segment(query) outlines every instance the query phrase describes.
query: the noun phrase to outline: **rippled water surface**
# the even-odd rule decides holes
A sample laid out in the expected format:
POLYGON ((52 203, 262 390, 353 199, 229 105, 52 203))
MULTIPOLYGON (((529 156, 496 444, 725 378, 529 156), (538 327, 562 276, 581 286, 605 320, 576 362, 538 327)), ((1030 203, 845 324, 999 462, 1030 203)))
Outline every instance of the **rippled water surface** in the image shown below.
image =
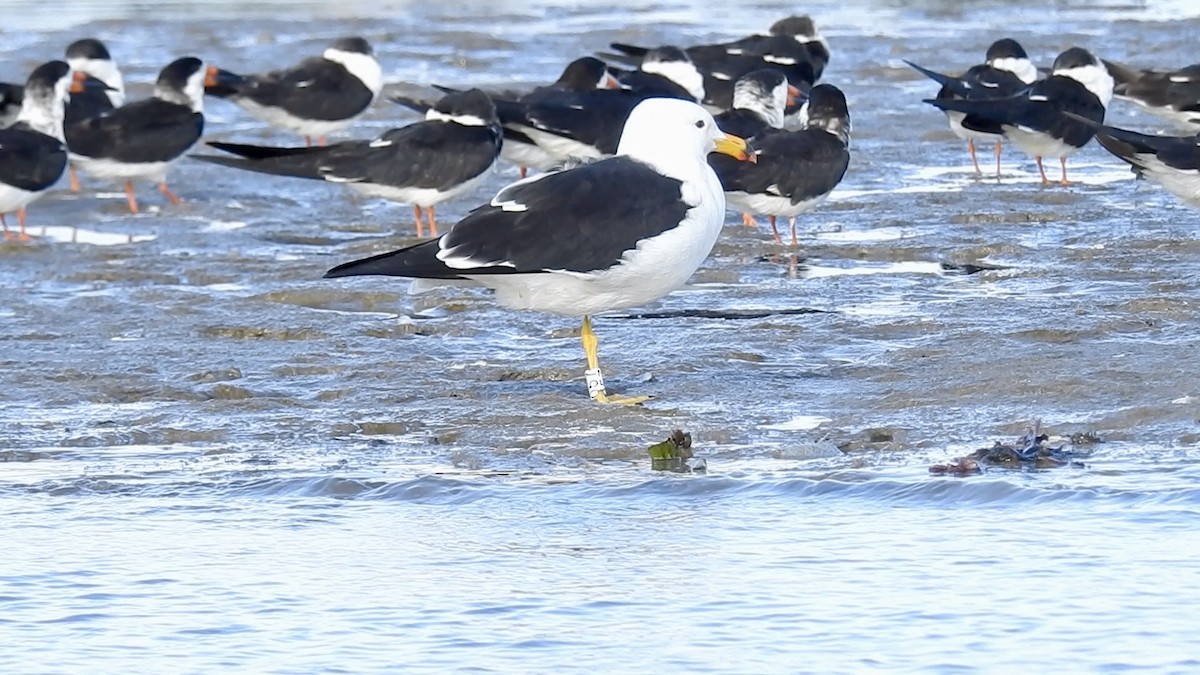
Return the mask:
MULTIPOLYGON (((750 672, 1200 670, 1200 582, 1200 386, 1195 375, 1200 289, 1200 215, 1132 175, 1094 144, 1071 160, 1075 187, 1040 187, 1031 160, 1009 150, 1001 180, 972 178, 965 150, 922 99, 937 91, 902 59, 949 71, 977 62, 992 39, 1011 34, 1043 65, 1072 43, 1139 65, 1193 64, 1200 12, 1192 3, 809 3, 834 52, 825 79, 847 91, 854 125, 851 172, 826 207, 801 219, 799 249, 773 245, 767 232, 741 228, 735 215, 693 284, 645 310, 596 318, 609 388, 656 397, 641 409, 589 405, 575 320, 502 311, 480 290, 447 287, 413 297, 399 279, 320 280, 331 265, 412 241, 409 207, 353 197, 333 186, 235 172, 184 161, 171 180, 186 204, 175 208, 144 187, 142 215, 129 216, 118 187, 90 182, 82 196, 58 189, 29 210, 36 242, 0 244, 0 669, 5 672, 268 671, 750 672), (1014 437, 1037 421, 1081 461, 1075 467, 938 478, 928 468, 1014 437), (652 473, 645 450, 678 427, 692 433, 707 475, 652 473)), ((136 98, 168 59, 189 52, 236 72, 291 62, 343 34, 361 33, 377 46, 391 90, 429 94, 433 83, 525 88, 551 80, 565 61, 614 42, 695 42, 753 33, 798 8, 774 1, 723 6, 537 1, 516 3, 1 3, 0 80, 14 80, 83 34, 107 40, 136 98)), ((209 138, 291 144, 222 101, 207 102, 209 138)), ((383 100, 347 135, 366 136, 414 118, 383 100)), ((517 175, 505 165, 476 193, 438 208, 448 223, 517 175)), ((1109 119, 1128 128, 1158 128, 1158 122, 1116 101, 1109 119)))

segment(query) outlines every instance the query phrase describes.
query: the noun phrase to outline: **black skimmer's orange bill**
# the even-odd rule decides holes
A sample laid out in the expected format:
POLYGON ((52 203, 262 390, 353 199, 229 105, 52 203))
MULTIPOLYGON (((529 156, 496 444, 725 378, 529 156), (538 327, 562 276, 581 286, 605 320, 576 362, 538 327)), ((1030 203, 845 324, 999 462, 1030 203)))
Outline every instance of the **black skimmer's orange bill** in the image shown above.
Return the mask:
POLYGON ((74 160, 81 170, 98 178, 124 182, 129 210, 134 213, 140 212, 133 185, 134 180, 155 180, 161 193, 175 205, 181 201, 167 186, 166 177, 170 167, 200 139, 204 128, 203 99, 205 87, 218 85, 233 76, 194 57, 184 57, 174 61, 160 71, 152 97, 128 103, 111 111, 66 126, 66 138, 74 160))
POLYGON ((437 235, 434 211, 435 205, 471 190, 483 180, 498 158, 501 149, 502 133, 493 103, 484 92, 475 89, 446 95, 427 111, 425 121, 388 131, 371 141, 348 141, 320 147, 276 148, 218 142, 209 142, 211 146, 237 156, 195 156, 200 160, 263 173, 323 180, 343 184, 358 192, 414 205, 417 237, 423 236, 422 212, 426 211, 431 235, 437 235))
POLYGON ((0 222, 6 239, 12 237, 4 214, 17 212, 20 224, 19 238, 26 239, 25 207, 41 196, 60 179, 67 165, 67 152, 63 137, 64 108, 70 89, 82 87, 83 74, 73 78, 69 65, 62 61, 51 61, 40 66, 31 73, 23 89, 23 104, 13 126, 0 130, 0 222))
MULTIPOLYGON (((936 72, 906 61, 913 68, 942 85, 935 98, 938 102, 966 99, 991 99, 1012 96, 1023 90, 1037 79, 1038 73, 1022 46, 1013 39, 1005 38, 993 43, 987 51, 984 63, 971 67, 960 76, 951 76, 936 72)), ((950 128, 955 135, 967 141, 970 155, 976 175, 981 174, 976 152, 976 141, 991 141, 995 143, 996 176, 1000 175, 1001 144, 1004 133, 1001 123, 979 116, 969 116, 959 111, 945 110, 950 128)))
POLYGON ((768 216, 776 243, 782 242, 776 226, 776 217, 789 217, 792 245, 797 245, 796 216, 819 205, 842 180, 849 165, 850 119, 846 100, 842 92, 832 85, 822 84, 811 89, 805 104, 806 126, 798 131, 766 130, 751 139, 758 159, 755 163, 724 162, 722 157, 714 155, 709 158, 723 186, 729 205, 746 213, 768 216))
POLYGON ((589 317, 592 313, 646 304, 682 286, 710 253, 723 224, 725 201, 720 185, 704 159, 711 149, 747 157, 745 142, 722 134, 709 113, 697 104, 682 100, 659 98, 642 101, 628 117, 616 156, 558 172, 540 174, 509 185, 439 238, 400 250, 339 265, 324 275, 328 278, 364 275, 402 276, 423 279, 465 279, 495 289, 497 302, 506 307, 583 317, 582 336, 588 363, 586 374, 590 396, 601 402, 638 403, 646 398, 609 396, 604 385, 589 317))
POLYGON ((1042 162, 1043 157, 1059 157, 1062 169, 1060 184, 1067 185, 1066 159, 1093 138, 1095 128, 1064 113, 1071 113, 1096 123, 1102 122, 1113 93, 1114 80, 1096 57, 1083 48, 1073 47, 1056 57, 1050 78, 1037 81, 1017 94, 1006 98, 941 101, 931 99, 925 101, 943 110, 952 110, 984 118, 1001 124, 1006 137, 1036 160, 1043 183, 1049 183, 1042 162))
POLYGON ((66 124, 106 112, 124 104, 125 96, 123 76, 104 43, 94 38, 84 38, 71 43, 66 50, 66 60, 74 72, 82 72, 102 82, 106 87, 89 90, 85 95, 73 95, 68 103, 66 111, 66 124))
POLYGON ((311 146, 313 138, 322 143, 325 137, 343 129, 366 111, 378 96, 383 86, 382 71, 369 43, 361 37, 346 37, 337 40, 319 56, 306 59, 296 66, 259 75, 249 75, 208 89, 209 94, 230 100, 258 118, 273 126, 301 134, 311 146))

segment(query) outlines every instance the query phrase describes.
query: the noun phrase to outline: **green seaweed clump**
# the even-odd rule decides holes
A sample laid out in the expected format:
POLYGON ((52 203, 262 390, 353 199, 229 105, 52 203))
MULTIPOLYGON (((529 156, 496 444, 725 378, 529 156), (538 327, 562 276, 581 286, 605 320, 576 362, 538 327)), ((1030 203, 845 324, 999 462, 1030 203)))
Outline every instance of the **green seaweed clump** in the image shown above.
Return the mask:
POLYGON ((648 450, 651 460, 651 469, 661 471, 671 471, 684 473, 691 472, 702 472, 706 470, 706 463, 702 460, 688 461, 694 459, 694 454, 692 450, 692 438, 690 433, 686 433, 676 428, 666 440, 650 446, 648 450))

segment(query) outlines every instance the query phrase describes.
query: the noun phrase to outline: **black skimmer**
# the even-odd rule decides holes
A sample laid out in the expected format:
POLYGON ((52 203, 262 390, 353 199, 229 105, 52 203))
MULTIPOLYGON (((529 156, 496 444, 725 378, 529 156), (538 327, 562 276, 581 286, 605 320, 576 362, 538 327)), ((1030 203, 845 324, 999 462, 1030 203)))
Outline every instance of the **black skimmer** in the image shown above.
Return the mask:
MULTIPOLYGON (((620 89, 620 83, 605 62, 595 57, 585 56, 570 62, 564 69, 557 80, 552 84, 538 87, 526 92, 511 90, 484 90, 492 100, 518 101, 548 92, 561 91, 582 91, 594 89, 620 89)), ((423 115, 435 102, 401 95, 392 95, 391 100, 423 115)), ((433 88, 444 94, 463 92, 467 89, 434 84, 433 88)))
POLYGON ((73 71, 82 72, 101 81, 106 87, 102 89, 90 89, 83 95, 73 95, 67 107, 65 120, 67 124, 103 113, 123 105, 125 101, 125 90, 122 74, 103 42, 93 38, 84 38, 71 43, 66 50, 66 60, 73 71))
MULTIPOLYGON (((531 104, 546 98, 553 98, 555 92, 621 88, 618 80, 609 73, 607 64, 595 57, 583 57, 569 63, 555 83, 522 94, 514 92, 500 92, 488 94, 494 99, 512 101, 518 104, 531 104)), ((501 157, 518 166, 521 178, 526 177, 528 168, 543 171, 556 167, 563 160, 550 155, 525 135, 513 129, 505 129, 501 157)), ((393 101, 425 115, 433 103, 404 96, 392 96, 393 101)), ((442 87, 436 87, 446 93, 453 93, 459 90, 442 87)))
POLYGON ((1005 134, 1018 147, 1035 158, 1044 185, 1049 183, 1042 162, 1043 157, 1059 157, 1062 170, 1060 184, 1067 185, 1066 159, 1094 137, 1094 127, 1063 113, 1071 113, 1096 123, 1102 122, 1112 97, 1114 82, 1107 70, 1094 55, 1081 47, 1072 47, 1059 55, 1054 62, 1050 77, 1035 82, 1018 94, 1004 98, 938 101, 933 99, 924 101, 944 110, 954 110, 1000 123, 1005 134))
POLYGON ((152 98, 132 102, 110 111, 66 126, 66 138, 74 160, 81 170, 97 178, 124 181, 128 205, 132 213, 140 212, 132 183, 136 178, 156 181, 160 192, 176 205, 182 201, 168 189, 166 178, 169 168, 200 139, 204 128, 203 99, 205 87, 218 85, 232 76, 193 57, 184 57, 174 61, 160 71, 152 98))
POLYGON ((1105 60, 1104 62, 1115 81, 1114 96, 1134 103, 1182 128, 1195 129, 1200 125, 1200 64, 1195 64, 1171 71, 1130 68, 1121 64, 1105 60))
POLYGON ((423 236, 422 212, 427 212, 431 237, 438 234, 434 216, 434 205, 469 191, 479 184, 494 165, 501 151, 502 133, 493 103, 482 90, 473 89, 446 95, 427 111, 425 121, 388 131, 371 141, 348 141, 321 147, 278 148, 215 142, 208 145, 238 156, 195 156, 201 160, 263 173, 323 180, 343 184, 363 194, 413 204, 417 237, 423 236))
POLYGON ((615 154, 627 116, 640 102, 649 98, 662 97, 695 101, 694 88, 701 79, 682 51, 658 51, 665 63, 656 56, 643 62, 652 69, 637 77, 621 74, 626 81, 620 89, 546 90, 536 97, 520 101, 496 100, 496 108, 506 135, 512 134, 532 142, 557 164, 570 161, 595 159, 615 154))
MULTIPOLYGON (((731 106, 735 82, 744 74, 763 68, 775 68, 784 72, 791 84, 806 89, 819 80, 829 59, 828 45, 809 16, 792 16, 773 23, 769 35, 753 35, 729 42, 688 47, 685 51, 702 75, 705 94, 704 103, 714 109, 725 110, 731 106)), ((630 59, 643 57, 649 52, 649 48, 613 42, 611 47, 630 59)))
POLYGON ((365 112, 378 96, 383 86, 382 71, 367 40, 360 37, 339 38, 318 57, 309 58, 292 68, 243 77, 208 89, 208 94, 228 99, 268 124, 303 135, 308 146, 315 139, 323 145, 326 136, 343 129, 365 112))
POLYGON ((752 52, 726 55, 720 65, 704 69, 706 95, 705 104, 720 110, 728 109, 731 105, 736 81, 744 74, 763 68, 772 68, 782 71, 793 86, 808 89, 818 80, 813 64, 809 60, 807 49, 790 37, 775 36, 752 52))
POLYGON ((1097 125, 1096 137, 1098 142, 1115 156, 1129 164, 1138 178, 1148 178, 1159 183, 1168 191, 1192 206, 1200 207, 1200 134, 1185 137, 1148 135, 1109 126, 1097 125))
MULTIPOLYGON (((779 37, 789 38, 805 47, 808 61, 813 69, 814 82, 821 78, 830 58, 830 52, 828 42, 820 33, 811 17, 804 15, 797 15, 778 20, 770 27, 768 36, 752 36, 730 43, 725 50, 730 54, 749 53, 770 54, 779 37)), ((786 62, 778 65, 792 65, 786 62)))
POLYGON ((747 213, 768 215, 776 243, 782 242, 776 226, 776 217, 789 217, 792 245, 798 245, 795 222, 797 215, 813 208, 824 200, 841 181, 849 165, 849 140, 851 128, 846 99, 841 91, 832 85, 822 84, 812 88, 805 103, 806 127, 798 131, 768 130, 754 137, 752 141, 758 162, 733 164, 717 161, 718 157, 709 157, 723 186, 730 206, 747 213))
POLYGON ((0 82, 0 129, 6 128, 15 123, 21 109, 24 93, 24 86, 17 84, 0 82))
MULTIPOLYGON (((569 90, 612 89, 620 86, 614 75, 610 73, 608 64, 595 57, 585 56, 576 59, 567 64, 555 82, 549 85, 537 87, 527 92, 521 92, 509 90, 505 91, 487 92, 492 99, 519 100, 547 91, 569 90)), ((445 94, 460 90, 434 85, 445 94)))
POLYGON ((715 116, 715 120, 722 131, 744 138, 750 138, 770 129, 779 129, 783 127, 786 110, 801 96, 800 90, 789 83, 783 73, 775 69, 761 69, 747 74, 740 78, 736 84, 732 108, 715 116))
MULTIPOLYGON (((907 61, 910 66, 942 85, 934 100, 941 101, 972 99, 991 99, 1012 96, 1023 90, 1037 79, 1038 71, 1021 45, 1011 38, 1004 38, 993 43, 986 52, 984 63, 972 67, 960 76, 950 76, 932 71, 907 61)), ((976 175, 982 175, 976 153, 976 141, 993 141, 997 176, 999 178, 1003 133, 1002 125, 992 120, 977 116, 970 116, 957 111, 945 110, 951 131, 961 139, 966 140, 976 175)))
POLYGON ((683 49, 672 46, 664 46, 648 51, 636 70, 618 74, 618 81, 623 88, 638 91, 653 91, 663 96, 692 100, 700 103, 705 100, 704 77, 683 49))
MULTIPOLYGON (((784 127, 786 109, 794 103, 801 91, 789 84, 782 72, 775 69, 762 69, 743 76, 736 84, 732 108, 715 116, 715 121, 723 132, 751 140, 758 135, 784 127)), ((733 172, 738 162, 726 155, 712 154, 708 159, 720 178, 722 171, 733 172)), ((756 226, 753 213, 743 212, 743 224, 748 227, 756 226)))
MULTIPOLYGON (((100 81, 105 86, 101 88, 89 88, 80 94, 73 95, 67 103, 65 122, 68 126, 81 120, 99 115, 124 105, 125 99, 125 92, 122 74, 103 42, 94 38, 84 38, 71 43, 66 50, 66 60, 74 72, 82 72, 100 81)), ((69 166, 70 190, 77 193, 81 188, 75 167, 69 166)))
POLYGON ((42 195, 60 179, 67 165, 67 152, 63 137, 63 120, 65 103, 72 89, 81 90, 83 74, 73 75, 68 64, 62 61, 51 61, 36 68, 29 77, 23 89, 23 104, 13 126, 0 130, 0 219, 5 239, 12 238, 5 219, 5 213, 17 212, 20 228, 19 239, 27 240, 25 207, 42 195))
POLYGON ((490 202, 474 210, 441 237, 411 247, 340 265, 326 273, 326 279, 369 274, 427 279, 465 279, 495 289, 497 302, 506 307, 583 317, 581 335, 588 363, 586 377, 591 398, 604 403, 638 403, 648 398, 609 396, 602 380, 590 314, 640 305, 660 298, 683 285, 711 251, 724 221, 724 197, 718 180, 704 159, 712 149, 748 159, 746 143, 719 132, 710 114, 697 104, 677 99, 654 98, 640 103, 628 117, 616 156, 557 172, 542 173, 502 188, 490 202))

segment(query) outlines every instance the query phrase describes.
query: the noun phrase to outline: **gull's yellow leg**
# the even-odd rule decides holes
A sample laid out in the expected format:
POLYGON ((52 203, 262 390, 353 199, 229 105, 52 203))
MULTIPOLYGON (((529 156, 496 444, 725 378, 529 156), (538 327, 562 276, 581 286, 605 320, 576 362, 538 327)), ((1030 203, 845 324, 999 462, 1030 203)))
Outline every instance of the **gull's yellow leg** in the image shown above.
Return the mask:
POLYGON ((608 395, 599 366, 598 353, 598 340, 592 329, 590 316, 584 316, 581 329, 581 338, 588 364, 588 370, 584 372, 590 397, 600 403, 631 405, 643 403, 652 397, 646 396, 627 397, 616 395, 608 395))

